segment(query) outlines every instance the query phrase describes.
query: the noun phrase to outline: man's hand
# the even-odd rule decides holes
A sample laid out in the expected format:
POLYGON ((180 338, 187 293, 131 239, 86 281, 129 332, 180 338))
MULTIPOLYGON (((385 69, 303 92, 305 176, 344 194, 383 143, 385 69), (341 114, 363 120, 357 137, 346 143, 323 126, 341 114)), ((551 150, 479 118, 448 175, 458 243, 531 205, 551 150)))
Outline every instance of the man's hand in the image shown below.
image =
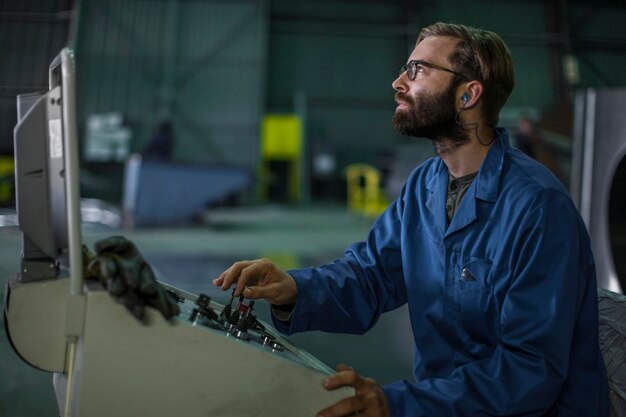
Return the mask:
POLYGON ((235 296, 243 294, 246 298, 253 299, 263 298, 275 305, 286 305, 295 304, 297 292, 297 287, 295 281, 290 275, 276 267, 274 264, 267 259, 256 259, 258 260, 236 262, 217 278, 213 280, 213 284, 220 287, 224 290, 229 289, 233 283, 236 283, 235 296))
POLYGON ((389 417, 390 413, 386 397, 380 387, 373 379, 363 377, 346 365, 341 364, 337 366, 337 373, 327 378, 324 382, 324 387, 328 390, 333 390, 340 387, 349 386, 355 388, 355 396, 346 398, 327 408, 319 412, 316 417, 339 417, 348 416, 389 417))

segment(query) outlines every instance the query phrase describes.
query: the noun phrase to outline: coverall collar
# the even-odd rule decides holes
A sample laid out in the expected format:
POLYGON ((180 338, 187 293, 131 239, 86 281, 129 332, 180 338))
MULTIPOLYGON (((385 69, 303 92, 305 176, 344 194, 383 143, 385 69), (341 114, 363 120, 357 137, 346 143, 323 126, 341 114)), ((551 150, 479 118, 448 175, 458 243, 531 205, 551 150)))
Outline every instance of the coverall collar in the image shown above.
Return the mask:
POLYGON ((503 128, 496 128, 496 138, 493 144, 483 162, 476 178, 476 198, 489 202, 495 202, 498 196, 498 192, 504 159, 506 151, 510 146, 508 132, 503 128))
POLYGON ((445 208, 449 171, 441 159, 436 167, 437 171, 428 182, 427 187, 431 193, 426 204, 433 215, 440 229, 445 235, 449 235, 463 228, 477 219, 476 207, 477 199, 493 203, 497 199, 505 152, 510 146, 507 130, 503 128, 497 128, 495 141, 489 150, 473 183, 448 227, 445 208))

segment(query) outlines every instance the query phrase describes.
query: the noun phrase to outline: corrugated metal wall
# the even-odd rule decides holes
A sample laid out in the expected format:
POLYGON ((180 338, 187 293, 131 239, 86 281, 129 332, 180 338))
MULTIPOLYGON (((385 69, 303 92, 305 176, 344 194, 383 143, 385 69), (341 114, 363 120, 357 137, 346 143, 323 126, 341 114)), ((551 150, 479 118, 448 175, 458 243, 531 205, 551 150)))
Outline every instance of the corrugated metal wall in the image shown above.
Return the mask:
MULTIPOLYGON (((81 132, 85 132, 85 120, 91 114, 118 112, 122 114, 125 125, 132 130, 131 151, 141 151, 161 121, 172 121, 176 140, 174 155, 175 160, 226 163, 254 169, 257 163, 259 122, 263 104, 265 56, 266 18, 265 3, 260 0, 200 0, 196 1, 166 0, 125 1, 121 0, 83 0, 81 7, 76 46, 79 89, 81 132)), ((112 201, 120 197, 121 170, 118 164, 89 163, 84 164, 96 177, 106 174, 110 183, 117 183, 117 189, 104 197, 112 201)))
POLYGON ((590 2, 569 5, 567 11, 569 26, 571 35, 572 53, 578 58, 580 73, 580 87, 609 87, 626 86, 626 32, 626 2, 609 2, 605 4, 597 4, 590 2))
POLYGON ((13 155, 13 129, 17 121, 16 96, 20 94, 48 90, 48 66, 66 42, 71 16, 71 0, 52 1, 48 0, 23 0, 21 1, 0 1, 0 50, 2 55, 0 69, 0 155, 13 155))

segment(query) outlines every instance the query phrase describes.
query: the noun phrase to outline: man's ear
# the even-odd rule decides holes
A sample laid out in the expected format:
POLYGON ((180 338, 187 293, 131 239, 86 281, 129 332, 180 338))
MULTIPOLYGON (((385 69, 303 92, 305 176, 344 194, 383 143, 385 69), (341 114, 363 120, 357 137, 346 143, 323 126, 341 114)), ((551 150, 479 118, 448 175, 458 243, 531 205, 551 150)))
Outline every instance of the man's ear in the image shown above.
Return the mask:
POLYGON ((484 89, 483 84, 476 80, 472 80, 463 86, 463 92, 461 98, 461 108, 468 109, 474 107, 479 101, 482 96, 484 89))

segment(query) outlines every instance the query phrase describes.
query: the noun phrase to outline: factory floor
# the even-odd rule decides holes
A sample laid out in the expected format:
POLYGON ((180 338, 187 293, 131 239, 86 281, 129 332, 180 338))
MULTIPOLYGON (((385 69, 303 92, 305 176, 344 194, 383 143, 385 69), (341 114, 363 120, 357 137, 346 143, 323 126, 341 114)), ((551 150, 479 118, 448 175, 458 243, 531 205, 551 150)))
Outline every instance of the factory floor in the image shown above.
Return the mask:
MULTIPOLYGON (((228 294, 212 287, 211 281, 236 260, 267 257, 285 269, 311 266, 340 257, 347 245, 365 237, 371 221, 345 212, 344 206, 326 205, 304 208, 269 206, 219 209, 208 212, 201 225, 127 230, 114 230, 92 227, 83 227, 84 242, 91 246, 99 239, 115 234, 122 234, 134 242, 155 269, 160 280, 194 293, 206 293, 218 302, 225 303, 228 294)), ((412 363, 411 335, 406 311, 404 307, 383 316, 375 328, 363 336, 329 334, 313 332, 293 336, 288 339, 297 346, 308 351, 333 368, 339 362, 348 364, 365 375, 372 377, 381 383, 410 378, 412 363)), ((52 385, 52 376, 32 368, 22 362, 12 350, 2 326, 0 335, 0 417, 58 416, 52 385)), ((17 227, 1 227, 0 232, 0 279, 4 292, 4 281, 18 270, 21 240, 17 227)), ((260 318, 268 320, 267 303, 256 303, 255 309, 260 318)))

